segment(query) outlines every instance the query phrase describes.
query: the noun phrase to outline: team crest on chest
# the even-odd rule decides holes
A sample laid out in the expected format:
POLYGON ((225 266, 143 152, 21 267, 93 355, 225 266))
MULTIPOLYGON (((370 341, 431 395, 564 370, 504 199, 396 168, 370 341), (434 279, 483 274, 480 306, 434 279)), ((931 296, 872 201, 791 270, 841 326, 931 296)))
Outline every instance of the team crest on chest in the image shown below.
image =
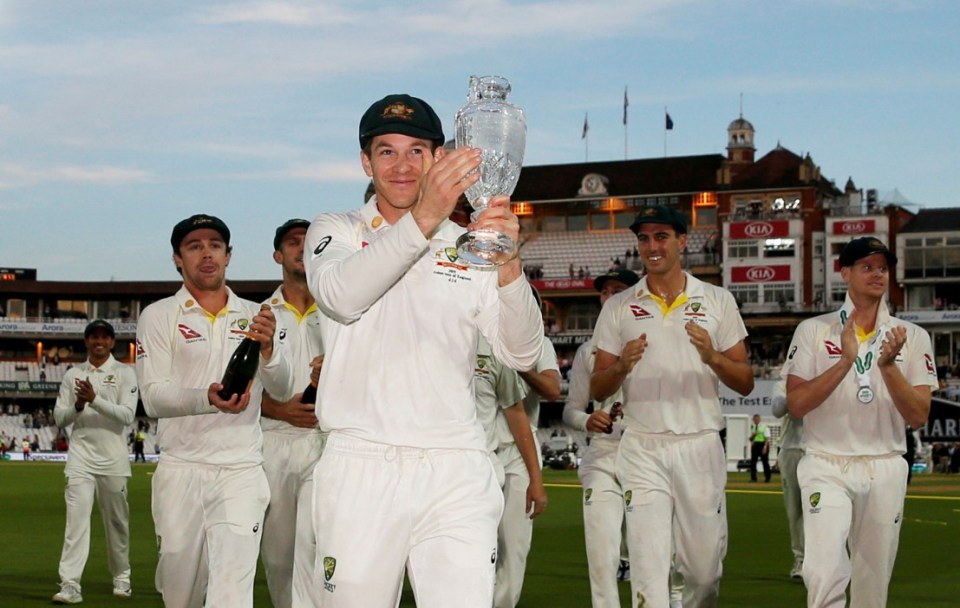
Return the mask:
POLYGON ((250 320, 246 318, 239 318, 241 319, 236 319, 230 323, 229 330, 230 334, 240 335, 245 334, 249 328, 250 324, 250 320))
POLYGON ((322 561, 324 578, 324 589, 329 592, 334 592, 336 586, 330 582, 335 573, 337 562, 336 558, 329 556, 325 556, 322 561))
POLYGON ((684 311, 685 316, 692 317, 696 316, 701 317, 706 316, 706 310, 703 306, 701 302, 691 302, 686 305, 684 311))
POLYGON ((437 250, 434 255, 434 265, 432 273, 434 276, 439 277, 446 282, 454 283, 458 283, 462 281, 471 281, 470 271, 470 267, 460 261, 459 255, 455 247, 444 247, 437 250))

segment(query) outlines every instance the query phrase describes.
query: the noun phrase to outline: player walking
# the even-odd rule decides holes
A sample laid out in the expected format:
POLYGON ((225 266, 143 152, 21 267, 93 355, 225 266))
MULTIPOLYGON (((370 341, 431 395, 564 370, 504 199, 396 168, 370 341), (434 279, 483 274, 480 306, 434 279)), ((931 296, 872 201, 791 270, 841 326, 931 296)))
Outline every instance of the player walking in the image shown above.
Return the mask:
POLYGON ((848 291, 842 309, 803 321, 795 332, 785 369, 789 412, 804 420, 804 446, 807 451, 797 468, 804 512, 805 555, 802 568, 810 608, 838 608, 846 605, 845 589, 850 584, 850 606, 885 606, 899 540, 908 471, 904 458, 906 423, 918 428, 926 422, 931 407, 931 393, 938 385, 929 335, 922 328, 891 316, 885 302, 891 272, 898 260, 885 244, 872 236, 851 240, 840 253, 839 264, 848 291))
POLYGON ((109 570, 113 578, 113 594, 118 597, 131 597, 129 550, 129 508, 127 500, 127 481, 132 472, 123 430, 135 419, 138 396, 137 380, 133 369, 115 360, 111 354, 115 345, 115 330, 109 322, 97 319, 88 324, 84 331, 84 341, 88 354, 87 361, 68 370, 64 375, 54 411, 57 427, 73 426, 65 473, 67 481, 64 493, 67 508, 65 534, 59 569, 61 590, 51 598, 58 604, 82 603, 81 578, 89 553, 91 510, 96 496, 104 526, 109 570))

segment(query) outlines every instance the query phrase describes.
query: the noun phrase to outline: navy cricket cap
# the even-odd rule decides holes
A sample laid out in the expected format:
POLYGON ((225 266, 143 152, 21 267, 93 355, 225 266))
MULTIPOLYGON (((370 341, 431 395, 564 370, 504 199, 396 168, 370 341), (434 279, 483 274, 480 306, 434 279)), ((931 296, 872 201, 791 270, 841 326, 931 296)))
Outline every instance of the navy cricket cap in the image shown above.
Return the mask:
POLYGON ((611 271, 595 278, 593 284, 595 290, 599 292, 603 290, 605 283, 611 280, 619 281, 629 287, 638 283, 640 279, 638 275, 630 270, 622 269, 611 271))
POLYGON ((298 218, 290 219, 276 229, 275 236, 273 242, 274 250, 278 252, 284 236, 290 231, 297 228, 309 228, 310 222, 304 219, 298 218))
POLYGON ((675 229, 677 235, 687 234, 687 221, 685 216, 680 212, 672 208, 661 205, 654 205, 646 207, 639 212, 636 218, 629 228, 634 234, 638 234, 639 226, 644 223, 657 223, 669 225, 675 229))
POLYGON ((839 256, 839 263, 840 267, 846 267, 854 265, 857 261, 868 256, 880 253, 884 254, 890 267, 897 264, 897 258, 882 241, 874 237, 861 237, 852 240, 844 246, 839 256))
POLYGON ((89 338, 92 333, 99 329, 105 331, 110 338, 115 338, 115 331, 112 325, 108 322, 102 319, 96 319, 88 324, 85 328, 84 333, 84 339, 89 338))
POLYGON ((428 140, 442 146, 444 141, 441 121, 433 109, 424 100, 405 94, 395 94, 387 96, 371 105, 362 116, 359 127, 359 145, 363 149, 374 136, 395 133, 428 140))
POLYGON ((227 246, 230 242, 230 230, 223 221, 216 217, 204 214, 197 214, 181 221, 174 226, 171 237, 171 243, 174 253, 178 253, 179 247, 182 241, 188 234, 194 230, 203 229, 211 229, 219 233, 227 246))

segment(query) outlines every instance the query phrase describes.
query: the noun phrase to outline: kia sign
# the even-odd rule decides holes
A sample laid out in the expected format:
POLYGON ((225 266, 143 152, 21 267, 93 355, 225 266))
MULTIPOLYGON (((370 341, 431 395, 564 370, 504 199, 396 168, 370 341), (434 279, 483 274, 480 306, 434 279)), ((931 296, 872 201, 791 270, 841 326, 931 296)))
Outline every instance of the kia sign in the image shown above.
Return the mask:
POLYGON ((786 220, 768 221, 732 222, 729 229, 730 239, 738 240, 777 238, 785 237, 789 236, 789 222, 786 220))
POLYGON ((773 266, 753 266, 733 267, 731 270, 731 279, 733 283, 755 283, 778 282, 791 282, 791 269, 789 265, 775 265, 773 266))
POLYGON ((875 219, 861 219, 857 220, 838 221, 833 223, 833 234, 838 235, 853 235, 872 234, 876 232, 875 219))

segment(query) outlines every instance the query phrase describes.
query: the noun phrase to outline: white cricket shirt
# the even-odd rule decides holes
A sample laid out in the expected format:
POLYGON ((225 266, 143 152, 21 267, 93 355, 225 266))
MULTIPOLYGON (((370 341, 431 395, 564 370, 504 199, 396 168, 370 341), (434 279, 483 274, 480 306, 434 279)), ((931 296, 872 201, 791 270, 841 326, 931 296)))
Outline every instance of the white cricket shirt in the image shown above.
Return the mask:
MULTIPOLYGON (((579 347, 576 353, 568 375, 569 381, 567 398, 563 411, 563 421, 573 428, 583 431, 587 431, 587 422, 590 416, 586 410, 591 401, 590 394, 590 380, 596 357, 596 351, 591 338, 579 347)), ((622 435, 622 421, 618 419, 613 422, 611 434, 588 432, 591 444, 596 441, 607 441, 618 442, 622 435)), ((619 388, 616 392, 602 402, 594 402, 594 410, 603 410, 609 414, 615 403, 623 404, 623 391, 619 388)))
MULTIPOLYGON (((291 364, 292 394, 303 392, 310 383, 311 368, 310 364, 314 357, 323 354, 323 350, 320 325, 321 315, 316 305, 311 306, 302 316, 296 310, 286 303, 281 287, 277 288, 271 297, 263 303, 271 307, 277 321, 275 341, 283 345, 291 364)), ((260 423, 262 430, 300 436, 315 433, 315 430, 297 427, 283 421, 261 415, 260 423)))
POLYGON ((525 385, 516 371, 502 365, 492 354, 489 346, 485 340, 481 339, 477 355, 477 363, 474 372, 474 386, 476 394, 477 414, 484 431, 487 451, 493 452, 499 445, 497 430, 498 420, 503 418, 499 410, 515 406, 523 400, 525 393, 525 385))
POLYGON ((249 406, 238 414, 224 413, 209 404, 207 392, 210 385, 220 381, 230 358, 259 309, 259 304, 238 297, 229 288, 227 306, 214 317, 201 307, 186 288, 182 287, 175 295, 155 302, 143 310, 137 325, 137 373, 147 414, 159 419, 157 437, 161 451, 160 462, 203 464, 230 467, 244 467, 260 464, 262 436, 259 422, 262 387, 281 400, 290 399, 292 387, 290 365, 283 346, 275 340, 272 358, 267 362, 261 360, 258 374, 251 388, 249 406))
POLYGON ((54 410, 54 417, 59 428, 72 424, 67 463, 65 467, 65 475, 80 473, 97 475, 130 477, 131 472, 125 430, 135 419, 138 396, 137 379, 133 367, 116 361, 111 354, 99 368, 87 361, 66 371, 63 377, 58 398, 54 410), (75 381, 88 378, 97 396, 80 413, 76 409, 76 390, 75 381))
POLYGON ((721 353, 731 348, 746 337, 747 333, 733 296, 723 288, 703 282, 686 272, 686 290, 666 312, 648 290, 646 277, 636 285, 610 298, 604 306, 598 319, 593 339, 596 348, 619 357, 625 344, 645 333, 647 337, 647 347, 642 357, 625 380, 623 387, 625 401, 624 428, 646 433, 693 434, 709 431, 718 431, 724 426, 718 395, 719 380, 713 370, 702 362, 685 329, 687 322, 694 322, 709 332, 714 349, 721 353))
MULTIPOLYGON (((841 456, 880 456, 905 453, 905 420, 897 411, 874 361, 868 370, 873 398, 868 404, 861 403, 857 396, 859 386, 854 365, 832 394, 819 406, 804 416, 803 446, 806 450, 841 456)), ((788 360, 783 372, 807 381, 815 378, 837 363, 841 357, 841 328, 839 310, 805 320, 796 329, 788 354, 788 360)), ((906 341, 895 361, 910 385, 938 388, 938 384, 929 334, 917 325, 890 316, 885 302, 881 301, 876 323, 877 327, 885 326, 884 332, 899 325, 907 329, 906 341)), ((870 347, 869 340, 859 344, 858 358, 865 360, 870 347)), ((852 304, 847 294, 845 308, 851 308, 852 304)), ((878 356, 874 351, 872 360, 878 356)))
POLYGON ((478 421, 472 385, 480 334, 489 342, 493 355, 504 365, 517 369, 532 369, 541 355, 542 318, 525 277, 499 288, 497 271, 473 268, 459 260, 454 246, 463 229, 446 219, 427 241, 408 212, 392 227, 378 213, 375 195, 362 209, 350 212, 323 214, 316 218, 307 233, 305 260, 310 288, 328 322, 322 322, 325 359, 320 379, 318 416, 321 428, 368 441, 419 448, 453 448, 485 450, 484 433, 478 421))

